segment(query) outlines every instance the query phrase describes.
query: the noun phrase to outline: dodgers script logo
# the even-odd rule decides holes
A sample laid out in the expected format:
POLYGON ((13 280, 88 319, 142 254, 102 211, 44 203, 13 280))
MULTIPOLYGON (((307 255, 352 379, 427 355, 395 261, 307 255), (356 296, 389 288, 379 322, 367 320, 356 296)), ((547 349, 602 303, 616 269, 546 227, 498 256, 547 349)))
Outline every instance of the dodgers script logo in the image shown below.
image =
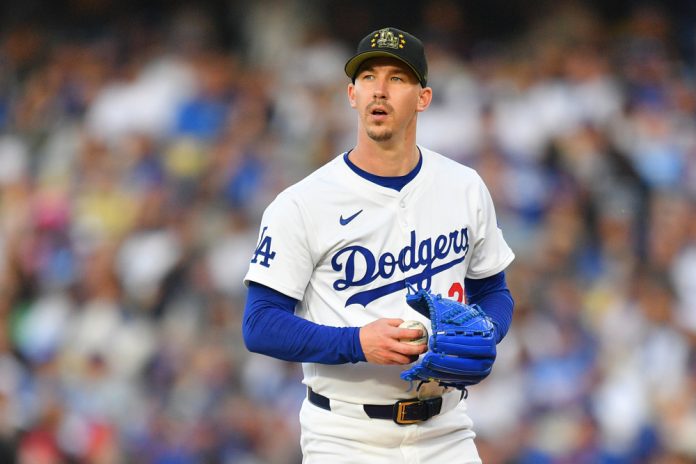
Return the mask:
POLYGON ((348 246, 336 252, 331 261, 332 268, 344 276, 334 281, 333 288, 338 291, 365 286, 380 278, 386 280, 390 279, 397 269, 404 273, 417 271, 407 278, 367 290, 357 292, 347 299, 345 307, 356 303, 364 307, 372 301, 401 290, 408 284, 413 285, 420 289, 430 290, 432 277, 464 261, 469 249, 468 228, 463 228, 433 238, 426 238, 418 242, 415 231, 411 231, 409 244, 395 254, 388 252, 375 256, 369 249, 359 245, 348 246))

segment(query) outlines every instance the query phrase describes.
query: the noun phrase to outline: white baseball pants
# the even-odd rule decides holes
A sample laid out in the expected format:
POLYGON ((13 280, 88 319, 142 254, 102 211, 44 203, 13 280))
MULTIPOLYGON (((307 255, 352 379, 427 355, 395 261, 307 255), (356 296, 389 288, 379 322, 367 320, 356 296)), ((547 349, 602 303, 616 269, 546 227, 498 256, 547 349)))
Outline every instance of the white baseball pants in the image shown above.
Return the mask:
MULTIPOLYGON (((317 407, 305 399, 300 412, 301 438, 301 447, 303 455, 303 464, 431 464, 435 462, 448 462, 462 464, 482 464, 473 440, 475 435, 472 429, 472 422, 466 413, 466 402, 461 401, 455 406, 444 411, 426 421, 408 425, 399 425, 390 420, 369 418, 357 405, 336 404, 332 402, 330 411, 317 407)), ((459 400, 457 391, 454 402, 459 400)))

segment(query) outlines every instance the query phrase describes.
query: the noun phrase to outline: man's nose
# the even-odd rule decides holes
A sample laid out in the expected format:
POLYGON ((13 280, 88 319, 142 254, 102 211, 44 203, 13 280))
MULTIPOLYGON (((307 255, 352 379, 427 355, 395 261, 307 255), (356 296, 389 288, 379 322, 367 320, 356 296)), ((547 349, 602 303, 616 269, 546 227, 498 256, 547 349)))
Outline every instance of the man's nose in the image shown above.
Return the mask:
POLYGON ((386 87, 386 81, 384 80, 379 80, 376 85, 373 92, 373 98, 376 99, 380 99, 387 98, 388 94, 386 87))

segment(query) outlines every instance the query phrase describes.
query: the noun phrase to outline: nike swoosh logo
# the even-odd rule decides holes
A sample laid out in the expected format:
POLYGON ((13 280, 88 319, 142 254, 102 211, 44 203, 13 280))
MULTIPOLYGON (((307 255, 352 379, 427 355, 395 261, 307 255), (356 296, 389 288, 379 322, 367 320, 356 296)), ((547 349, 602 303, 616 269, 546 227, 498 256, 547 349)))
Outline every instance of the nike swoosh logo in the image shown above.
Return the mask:
POLYGON ((361 210, 350 216, 344 219, 342 215, 340 217, 339 221, 342 226, 344 226, 346 225, 358 216, 363 210, 361 208, 361 210))

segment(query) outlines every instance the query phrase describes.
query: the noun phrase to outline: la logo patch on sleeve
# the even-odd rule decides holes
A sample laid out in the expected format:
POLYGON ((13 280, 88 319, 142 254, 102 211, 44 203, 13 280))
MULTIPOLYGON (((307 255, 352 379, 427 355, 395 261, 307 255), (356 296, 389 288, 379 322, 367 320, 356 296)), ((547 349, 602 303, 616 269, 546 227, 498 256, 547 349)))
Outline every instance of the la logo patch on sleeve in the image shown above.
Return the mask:
POLYGON ((252 257, 251 262, 255 264, 257 263, 265 267, 270 267, 270 261, 274 259, 276 255, 276 251, 272 251, 272 237, 265 234, 268 228, 267 226, 262 229, 261 237, 252 257), (262 259, 259 262, 259 257, 262 259))

